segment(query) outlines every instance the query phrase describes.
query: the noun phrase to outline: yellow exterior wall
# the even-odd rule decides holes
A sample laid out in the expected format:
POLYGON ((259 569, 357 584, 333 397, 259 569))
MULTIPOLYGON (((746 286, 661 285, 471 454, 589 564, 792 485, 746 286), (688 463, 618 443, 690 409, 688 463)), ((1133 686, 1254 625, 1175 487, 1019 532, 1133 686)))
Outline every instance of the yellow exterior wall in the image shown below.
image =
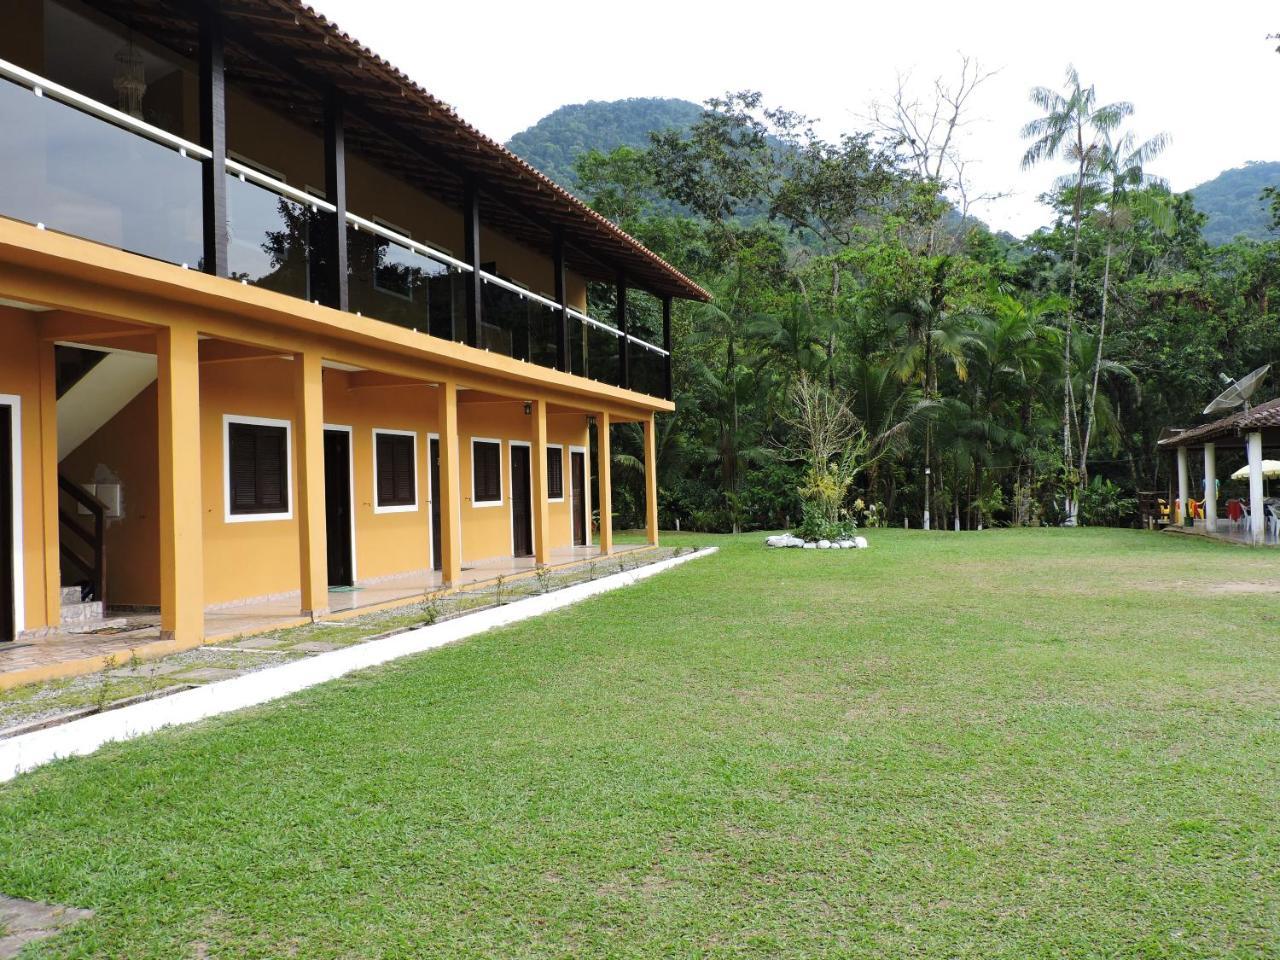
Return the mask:
MULTIPOLYGON (((505 402, 464 402, 459 404, 459 427, 462 501, 462 545, 464 562, 471 563, 512 555, 511 466, 510 440, 532 442, 532 418, 524 414, 522 401, 505 402), (472 439, 494 439, 502 441, 502 502, 500 506, 478 506, 473 501, 472 439)), ((563 445, 566 478, 568 474, 568 449, 570 445, 587 446, 586 416, 574 414, 565 416, 554 415, 548 418, 548 442, 563 445)), ((549 503, 549 545, 552 549, 571 545, 572 531, 567 480, 565 503, 549 503)))
POLYGON ((201 480, 204 509, 205 605, 216 605, 246 598, 261 597, 297 590, 299 585, 299 560, 296 497, 296 438, 291 438, 290 519, 227 522, 225 497, 224 414, 295 421, 291 360, 271 359, 200 365, 201 480))
POLYGON ((351 426, 354 475, 356 575, 360 583, 404 572, 424 570, 431 568, 428 440, 431 433, 437 432, 436 389, 426 386, 371 387, 351 389, 349 375, 331 369, 325 372, 325 424, 351 426), (416 453, 417 509, 411 512, 378 513, 375 508, 374 429, 409 431, 415 432, 416 453))
MULTIPOLYGON (((431 568, 429 438, 438 431, 436 390, 429 386, 355 386, 349 373, 324 370, 324 424, 351 428, 357 582, 365 582, 431 568), (410 431, 416 434, 418 509, 407 512, 378 512, 375 508, 374 429, 410 431)), ((204 520, 205 604, 216 605, 296 591, 299 586, 296 435, 291 436, 291 519, 226 522, 224 415, 286 420, 296 430, 295 402, 290 387, 293 360, 265 359, 202 364, 200 373, 202 498, 204 520)), ((91 482, 103 466, 122 483, 123 517, 108 525, 108 597, 111 603, 150 605, 159 604, 156 387, 151 386, 63 461, 63 473, 78 482, 91 482)), ((511 555, 511 440, 530 441, 533 426, 520 401, 463 403, 459 409, 463 553, 468 563, 511 555), (471 440, 474 436, 502 440, 503 504, 497 507, 476 507, 472 502, 471 440)), ((572 543, 570 447, 588 447, 585 414, 552 414, 548 419, 548 443, 562 446, 565 481, 564 500, 549 503, 548 543, 553 550, 572 543)), ((28 591, 39 595, 38 583, 28 591)))
MULTIPOLYGON (((21 428, 22 531, 24 623, 26 630, 49 625, 44 604, 47 590, 43 520, 46 501, 42 489, 41 457, 44 453, 39 402, 39 341, 37 327, 38 314, 0 306, 0 329, 5 349, 0 352, 0 393, 18 396, 20 400, 20 420, 14 423, 21 428)), ((51 546, 56 553, 56 543, 51 546)))

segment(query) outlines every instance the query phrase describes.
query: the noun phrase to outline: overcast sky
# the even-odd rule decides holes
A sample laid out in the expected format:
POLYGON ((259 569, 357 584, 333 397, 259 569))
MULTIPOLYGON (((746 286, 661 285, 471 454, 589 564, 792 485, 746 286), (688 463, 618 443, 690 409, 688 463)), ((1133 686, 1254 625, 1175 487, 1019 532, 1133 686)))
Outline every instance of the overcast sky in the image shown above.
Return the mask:
POLYGON ((961 52, 999 72, 980 90, 964 149, 978 191, 1009 195, 974 211, 994 225, 1023 235, 1047 220, 1047 211, 1036 201, 1059 168, 1020 172, 1020 126, 1035 115, 1026 95, 1034 84, 1061 86, 1065 65, 1072 62, 1104 101, 1128 99, 1137 107, 1131 125, 1141 139, 1164 130, 1172 136, 1171 147, 1150 169, 1181 191, 1250 160, 1280 160, 1280 124, 1274 107, 1280 88, 1280 56, 1265 35, 1280 31, 1280 4, 1263 0, 1203 2, 1082 2, 1079 11, 1067 4, 914 1, 875 5, 851 2, 746 2, 555 0, 451 4, 418 0, 311 0, 318 10, 455 108, 471 123, 502 142, 563 104, 644 96, 680 97, 698 102, 727 90, 758 89, 771 101, 819 119, 824 136, 864 128, 870 102, 890 95, 901 72, 925 89, 935 76, 956 73, 961 52))

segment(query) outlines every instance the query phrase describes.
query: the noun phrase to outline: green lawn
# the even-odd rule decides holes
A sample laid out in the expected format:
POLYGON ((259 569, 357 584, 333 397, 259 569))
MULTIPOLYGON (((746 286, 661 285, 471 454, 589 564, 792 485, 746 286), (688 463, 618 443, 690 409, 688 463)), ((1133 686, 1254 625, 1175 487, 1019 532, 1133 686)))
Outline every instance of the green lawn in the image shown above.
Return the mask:
POLYGON ((1280 955, 1280 554, 1141 532, 1039 530, 950 535, 870 530, 871 551, 765 551, 758 537, 717 539, 722 553, 566 611, 317 688, 277 704, 49 766, 0 788, 0 893, 91 907, 96 917, 23 957, 814 957, 1252 957, 1280 955))

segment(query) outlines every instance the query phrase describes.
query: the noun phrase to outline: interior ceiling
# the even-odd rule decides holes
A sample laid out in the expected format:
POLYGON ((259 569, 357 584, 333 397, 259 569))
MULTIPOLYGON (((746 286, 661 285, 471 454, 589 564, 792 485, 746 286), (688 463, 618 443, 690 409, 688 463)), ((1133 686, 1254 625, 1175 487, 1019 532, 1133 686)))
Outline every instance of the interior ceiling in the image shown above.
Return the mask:
MULTIPOLYGON (((706 291, 576 202, 499 146, 489 144, 448 109, 411 85, 386 64, 362 54, 359 47, 292 0, 218 0, 214 4, 224 23, 225 68, 228 82, 240 86, 265 105, 303 124, 323 126, 324 90, 332 86, 344 92, 349 145, 404 180, 457 208, 463 201, 463 172, 480 184, 482 221, 535 249, 550 250, 553 227, 564 232, 566 266, 590 280, 613 282, 620 267, 626 270, 629 283, 656 294, 707 300, 706 291)), ((198 58, 198 0, 89 0, 91 5, 192 60, 198 58)))

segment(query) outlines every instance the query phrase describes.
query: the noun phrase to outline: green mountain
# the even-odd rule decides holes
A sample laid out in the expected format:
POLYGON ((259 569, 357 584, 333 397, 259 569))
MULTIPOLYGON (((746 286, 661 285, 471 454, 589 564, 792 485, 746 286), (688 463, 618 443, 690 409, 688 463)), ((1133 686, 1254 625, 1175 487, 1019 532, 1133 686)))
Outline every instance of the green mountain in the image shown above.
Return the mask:
POLYGON ((580 153, 593 149, 606 153, 620 146, 644 147, 649 143, 648 133, 671 128, 685 129, 698 119, 704 109, 697 104, 681 99, 653 98, 632 98, 616 101, 598 101, 562 106, 527 129, 514 135, 506 145, 513 152, 566 188, 575 191, 577 184, 573 169, 574 160, 580 153))
POLYGON ((1208 218, 1204 231, 1205 238, 1211 245, 1220 245, 1240 236, 1261 240, 1278 238, 1280 234, 1268 229, 1270 218, 1268 209, 1260 197, 1262 190, 1269 186, 1280 186, 1280 162, 1248 162, 1244 166, 1228 170, 1189 191, 1193 195, 1197 209, 1207 214, 1208 218))

